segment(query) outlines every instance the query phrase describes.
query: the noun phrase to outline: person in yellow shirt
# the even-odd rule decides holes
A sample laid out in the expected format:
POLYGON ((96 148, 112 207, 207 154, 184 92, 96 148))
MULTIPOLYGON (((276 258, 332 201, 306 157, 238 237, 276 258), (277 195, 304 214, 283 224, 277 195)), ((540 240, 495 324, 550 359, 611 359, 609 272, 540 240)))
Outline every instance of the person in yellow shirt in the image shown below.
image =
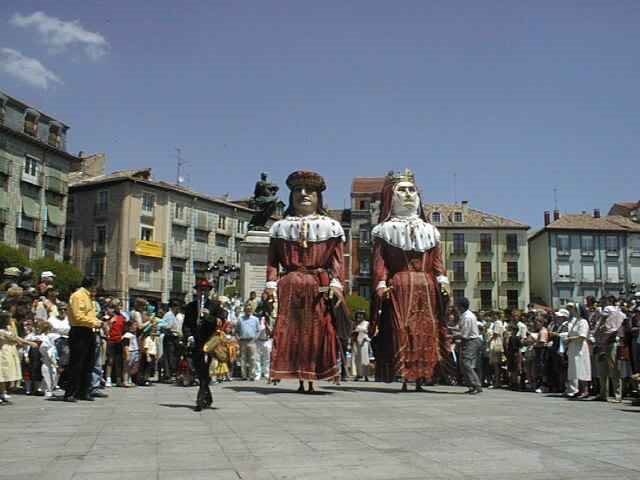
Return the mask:
POLYGON ((70 298, 68 315, 71 328, 69 334, 69 341, 70 357, 65 385, 64 401, 74 402, 78 400, 93 401, 93 397, 90 395, 91 381, 91 374, 95 361, 95 351, 96 339, 94 330, 100 328, 102 323, 97 317, 93 299, 96 293, 96 281, 92 278, 84 278, 82 286, 73 293, 70 298))

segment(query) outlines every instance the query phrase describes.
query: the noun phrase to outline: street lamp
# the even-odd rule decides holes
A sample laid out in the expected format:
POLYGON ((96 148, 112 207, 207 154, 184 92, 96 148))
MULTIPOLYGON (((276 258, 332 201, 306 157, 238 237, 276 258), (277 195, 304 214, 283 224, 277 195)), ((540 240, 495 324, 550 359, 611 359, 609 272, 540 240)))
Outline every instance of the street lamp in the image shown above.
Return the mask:
POLYGON ((219 296, 224 294, 225 284, 229 281, 234 281, 237 279, 239 270, 235 264, 227 265, 222 257, 218 257, 220 258, 208 268, 209 278, 213 285, 219 296))

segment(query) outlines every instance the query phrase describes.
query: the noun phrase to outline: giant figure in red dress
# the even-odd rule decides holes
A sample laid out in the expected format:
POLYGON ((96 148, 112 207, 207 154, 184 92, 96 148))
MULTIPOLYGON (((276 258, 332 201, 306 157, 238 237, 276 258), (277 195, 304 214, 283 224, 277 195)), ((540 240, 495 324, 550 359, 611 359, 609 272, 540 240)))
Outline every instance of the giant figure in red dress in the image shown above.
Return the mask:
POLYGON ((339 354, 336 335, 336 319, 338 311, 344 307, 342 299, 344 233, 340 223, 327 216, 322 206, 322 191, 326 188, 324 179, 315 172, 297 171, 288 176, 286 183, 291 190, 289 206, 284 219, 278 221, 272 225, 267 268, 267 292, 277 291, 278 301, 278 314, 273 337, 273 346, 271 358, 271 379, 276 381, 287 378, 299 379, 300 385, 299 392, 304 392, 304 381, 309 381, 308 392, 313 392, 313 381, 324 379, 336 379, 339 374, 338 358, 339 354))
POLYGON ((373 284, 376 288, 373 304, 373 329, 377 331, 376 346, 376 376, 384 381, 391 381, 400 376, 403 380, 403 391, 407 391, 407 382, 416 381, 416 390, 422 390, 421 384, 431 379, 440 360, 445 355, 447 328, 440 315, 448 297, 441 295, 442 290, 448 290, 448 281, 442 259, 439 233, 436 227, 427 222, 413 175, 409 170, 402 174, 388 174, 383 189, 379 223, 373 228, 373 284))

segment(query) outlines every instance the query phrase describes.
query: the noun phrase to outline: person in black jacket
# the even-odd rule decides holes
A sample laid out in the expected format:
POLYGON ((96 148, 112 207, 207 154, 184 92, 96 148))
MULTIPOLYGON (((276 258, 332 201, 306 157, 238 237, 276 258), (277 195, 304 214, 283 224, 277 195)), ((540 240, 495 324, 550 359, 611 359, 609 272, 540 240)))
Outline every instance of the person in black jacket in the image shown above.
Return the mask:
POLYGON ((211 380, 209 370, 211 359, 203 351, 203 346, 211 337, 215 333, 218 323, 226 320, 227 314, 218 301, 208 298, 212 287, 206 279, 199 279, 194 287, 196 291, 194 300, 185 307, 183 327, 182 326, 183 337, 193 344, 192 362, 199 382, 199 388, 196 403, 195 412, 211 406, 213 400, 209 385, 211 380))

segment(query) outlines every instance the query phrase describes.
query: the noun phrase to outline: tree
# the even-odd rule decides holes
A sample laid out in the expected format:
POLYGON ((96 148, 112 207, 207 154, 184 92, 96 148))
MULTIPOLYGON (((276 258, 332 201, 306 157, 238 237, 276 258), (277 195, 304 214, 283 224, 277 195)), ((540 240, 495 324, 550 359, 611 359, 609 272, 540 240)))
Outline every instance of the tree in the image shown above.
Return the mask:
POLYGON ((29 261, 26 255, 25 255, 17 249, 10 246, 6 244, 2 243, 0 246, 0 273, 5 269, 9 267, 22 267, 29 266, 29 261))
POLYGON ((364 311, 367 318, 369 317, 370 307, 370 302, 365 298, 355 294, 352 294, 346 298, 346 302, 349 308, 351 313, 352 319, 357 311, 361 310, 364 311))
POLYGON ((53 259, 44 257, 31 262, 31 267, 34 271, 36 278, 40 278, 41 273, 45 271, 52 271, 56 276, 54 284, 60 293, 60 297, 68 297, 76 289, 81 285, 84 275, 80 270, 67 263, 59 262, 53 259))

